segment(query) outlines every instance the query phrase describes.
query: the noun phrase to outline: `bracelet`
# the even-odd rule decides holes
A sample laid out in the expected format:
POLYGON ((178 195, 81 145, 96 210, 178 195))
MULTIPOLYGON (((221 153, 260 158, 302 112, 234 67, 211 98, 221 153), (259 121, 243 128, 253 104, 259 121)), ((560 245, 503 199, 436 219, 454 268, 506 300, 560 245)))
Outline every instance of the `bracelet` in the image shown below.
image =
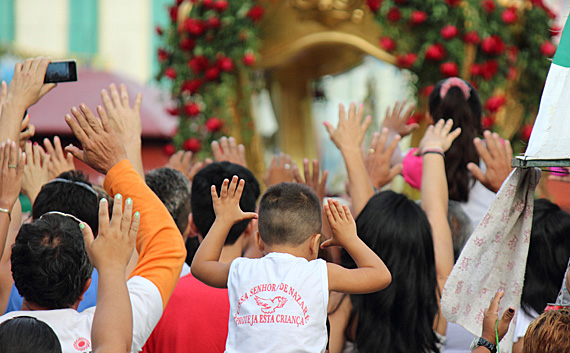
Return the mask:
POLYGON ((438 150, 427 149, 423 149, 425 150, 422 150, 422 157, 427 154, 437 154, 441 156, 445 159, 445 156, 443 152, 438 150))
POLYGON ((422 148, 421 152, 421 156, 422 155, 429 151, 438 152, 442 154, 444 154, 444 150, 442 148, 438 147, 424 147, 426 148, 422 148))
POLYGON ((10 210, 2 208, 0 208, 0 212, 5 213, 7 214, 11 222, 11 217, 10 210))

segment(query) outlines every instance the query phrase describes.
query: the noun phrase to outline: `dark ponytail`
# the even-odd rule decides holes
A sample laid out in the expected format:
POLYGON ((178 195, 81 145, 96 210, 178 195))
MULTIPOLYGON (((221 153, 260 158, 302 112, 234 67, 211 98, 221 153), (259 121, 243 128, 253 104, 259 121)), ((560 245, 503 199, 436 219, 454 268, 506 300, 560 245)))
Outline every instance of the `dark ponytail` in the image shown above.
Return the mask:
POLYGON ((434 123, 441 119, 447 119, 452 118, 454 122, 453 129, 461 127, 462 131, 460 135, 453 143, 451 147, 446 153, 446 161, 445 166, 450 200, 462 202, 468 201, 470 190, 475 181, 467 168, 467 164, 471 162, 479 165, 479 156, 473 143, 474 138, 482 135, 483 130, 481 122, 482 108, 478 93, 469 83, 461 80, 469 88, 467 100, 465 93, 459 86, 453 85, 449 88, 442 99, 442 87, 447 80, 437 82, 429 98, 429 111, 434 123))

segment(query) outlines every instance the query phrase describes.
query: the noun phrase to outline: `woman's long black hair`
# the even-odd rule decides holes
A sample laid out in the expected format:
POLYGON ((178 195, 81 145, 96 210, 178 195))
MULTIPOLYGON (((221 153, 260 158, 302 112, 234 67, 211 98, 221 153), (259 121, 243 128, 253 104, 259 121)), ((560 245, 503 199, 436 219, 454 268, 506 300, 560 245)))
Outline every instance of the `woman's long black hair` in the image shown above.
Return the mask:
MULTIPOLYGON (((392 282, 389 287, 379 292, 363 295, 350 295, 353 310, 347 332, 356 319, 357 327, 355 342, 360 353, 379 352, 403 353, 416 352, 436 352, 438 340, 433 330, 434 321, 438 311, 437 278, 435 264, 433 242, 430 224, 424 211, 415 203, 403 195, 390 191, 384 191, 371 198, 356 220, 359 237, 385 262, 392 275, 392 282)), ((343 252, 343 265, 349 268, 356 268, 355 263, 347 253, 343 252)))
POLYGON ((451 147, 446 153, 446 161, 445 166, 448 183, 449 199, 455 201, 464 202, 468 201, 470 190, 475 180, 467 168, 467 164, 471 162, 479 165, 479 156, 473 143, 474 138, 482 135, 483 130, 481 121, 482 113, 482 106, 477 92, 469 83, 464 81, 468 86, 470 90, 468 99, 466 99, 464 93, 459 87, 453 86, 448 90, 444 98, 441 97, 441 89, 446 80, 442 80, 435 85, 433 90, 429 97, 429 112, 433 119, 434 124, 441 119, 453 119, 453 130, 460 126, 462 130, 460 136, 454 141, 451 147))

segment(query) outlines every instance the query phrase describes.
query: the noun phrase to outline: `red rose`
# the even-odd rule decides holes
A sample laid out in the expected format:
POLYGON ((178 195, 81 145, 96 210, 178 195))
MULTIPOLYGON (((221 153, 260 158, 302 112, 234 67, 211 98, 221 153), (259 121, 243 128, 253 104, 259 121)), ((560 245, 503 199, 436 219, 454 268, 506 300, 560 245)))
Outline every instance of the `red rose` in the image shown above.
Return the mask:
POLYGON ((519 48, 514 45, 507 48, 507 61, 514 65, 517 61, 518 54, 519 52, 519 48))
POLYGON ((411 24, 414 25, 419 25, 423 23, 427 20, 428 16, 426 12, 416 10, 412 12, 410 19, 411 24))
POLYGON ((171 143, 169 143, 164 146, 163 150, 166 155, 169 156, 173 155, 176 151, 176 150, 175 146, 171 143))
POLYGON ((208 18, 207 23, 209 28, 216 29, 220 27, 221 26, 221 22, 219 18, 215 16, 212 16, 208 18))
POLYGON ((216 65, 221 71, 228 72, 233 70, 234 69, 234 65, 232 60, 230 58, 226 57, 221 57, 217 60, 216 65))
POLYGON ((506 97, 501 95, 499 96, 495 96, 491 97, 486 101, 485 105, 485 109, 492 113, 496 113, 506 102, 506 97))
POLYGON ((260 5, 256 5, 256 6, 251 7, 249 11, 248 11, 246 15, 253 21, 251 22, 257 22, 263 17, 265 9, 261 6, 260 5))
POLYGON ((160 36, 164 35, 163 34, 163 29, 159 26, 157 25, 155 28, 156 33, 160 36))
POLYGON ((189 18, 185 20, 183 25, 185 30, 186 31, 191 34, 195 36, 199 36, 205 32, 206 28, 204 21, 196 19, 190 18, 189 18))
POLYGON ((487 37, 482 41, 481 46, 482 50, 487 54, 492 55, 498 55, 502 53, 505 49, 505 44, 499 35, 493 35, 489 37, 487 37))
POLYGON ((243 57, 242 60, 245 66, 251 66, 255 65, 256 61, 256 58, 254 54, 250 53, 246 53, 243 57))
POLYGON ((170 18, 172 22, 176 22, 178 19, 178 6, 174 6, 170 8, 169 11, 170 18))
POLYGON ((179 45, 180 49, 181 49, 184 51, 189 51, 193 50, 196 44, 195 41, 189 38, 184 38, 180 41, 179 45))
POLYGON ((441 29, 440 33, 443 39, 448 40, 449 40, 457 36, 459 32, 457 28, 458 27, 456 27, 452 25, 446 25, 441 29))
POLYGON ((387 14, 387 19, 392 22, 395 22, 400 20, 401 16, 401 12, 400 12, 399 8, 395 7, 391 7, 393 8, 390 8, 387 14))
POLYGON ((367 0, 367 5, 372 12, 378 12, 378 11, 380 8, 382 1, 383 0, 367 0))
POLYGON ((429 97, 433 91, 434 89, 434 85, 424 86, 420 91, 420 95, 425 97, 429 97))
POLYGON ((531 136, 532 130, 533 130, 533 126, 529 124, 523 126, 520 131, 520 135, 521 139, 525 142, 528 142, 531 136))
POLYGON ((443 60, 443 59, 446 55, 447 54, 445 49, 442 44, 438 43, 437 43, 428 47, 425 54, 425 58, 428 60, 434 61, 438 61, 443 60))
POLYGON ((201 141, 196 138, 189 138, 184 141, 182 145, 182 148, 187 151, 192 151, 190 152, 196 153, 200 151, 202 147, 201 145, 201 141))
POLYGON ((501 15, 502 19, 505 24, 511 24, 517 21, 518 17, 517 13, 516 12, 516 8, 512 7, 511 7, 504 10, 501 15))
POLYGON ((228 7, 229 5, 228 1, 222 0, 218 0, 213 3, 213 7, 217 12, 221 12, 225 11, 228 7))
POLYGON ((448 77, 454 77, 458 76, 459 72, 459 69, 457 64, 453 62, 445 62, 440 65, 440 71, 443 76, 448 77))
POLYGON ((205 72, 205 76, 206 80, 211 81, 217 80, 219 77, 220 73, 220 69, 219 69, 216 67, 210 67, 212 68, 208 68, 205 72))
POLYGON ((385 36, 380 39, 380 43, 379 43, 382 48, 387 51, 390 52, 396 49, 397 45, 395 41, 390 37, 389 36, 385 36))
POLYGON ((202 85, 202 81, 199 79, 193 79, 195 80, 188 81, 184 81, 182 85, 181 86, 180 90, 185 93, 194 94, 199 90, 202 85))
POLYGON ((194 116, 198 115, 201 111, 199 105, 193 102, 186 102, 184 106, 184 110, 185 114, 186 114, 193 117, 194 116))
POLYGON ((530 0, 530 1, 533 6, 540 7, 540 8, 544 7, 543 0, 530 0))
POLYGON ((481 65, 481 76, 487 81, 493 78, 498 72, 499 65, 497 61, 498 60, 491 60, 487 61, 481 65))
POLYGON ((204 56, 196 56, 190 60, 188 64, 189 66, 195 74, 197 74, 205 70, 209 65, 209 60, 204 56))
POLYGON ((541 44, 540 49, 541 52, 544 56, 551 57, 556 53, 556 47, 550 41, 546 41, 541 44))
POLYGON ((212 9, 213 7, 213 0, 202 0, 202 5, 207 8, 212 9))
POLYGON ((478 31, 471 31, 467 33, 466 33, 463 38, 464 42, 474 44, 476 45, 480 43, 480 38, 477 32, 478 31))
POLYGON ((445 0, 446 2, 449 6, 454 7, 458 5, 462 1, 460 0, 445 0))
POLYGON ((495 117, 492 115, 487 116, 483 117, 482 122, 482 128, 485 130, 492 130, 493 127, 495 122, 495 117))
POLYGON ((396 58, 397 62, 397 66, 401 68, 409 68, 413 66, 417 60, 417 55, 413 53, 408 53, 406 54, 397 56, 396 58))
POLYGON ((482 6, 485 12, 487 13, 491 13, 495 10, 497 6, 494 0, 485 0, 484 2, 483 0, 482 6))
POLYGON ((179 114, 179 110, 176 108, 166 108, 166 112, 170 115, 174 116, 178 116, 179 114))
POLYGON ((395 0, 395 3, 400 4, 402 5, 407 3, 407 0, 395 0))
POLYGON ((159 47, 157 55, 158 59, 159 62, 163 62, 167 60, 169 57, 169 55, 167 51, 159 47))
POLYGON ((171 67, 167 67, 164 72, 164 76, 165 76, 171 79, 175 79, 177 77, 177 73, 175 69, 171 67))
POLYGON ((209 132, 218 132, 223 127, 224 123, 224 122, 216 117, 212 117, 208 119, 205 124, 206 128, 209 132))
POLYGON ((482 67, 480 64, 474 63, 473 63, 470 69, 470 71, 471 75, 476 76, 477 76, 481 75, 482 71, 482 67))
POLYGON ((516 68, 512 67, 509 67, 509 70, 507 75, 507 79, 513 81, 511 80, 515 80, 517 77, 517 72, 516 68))

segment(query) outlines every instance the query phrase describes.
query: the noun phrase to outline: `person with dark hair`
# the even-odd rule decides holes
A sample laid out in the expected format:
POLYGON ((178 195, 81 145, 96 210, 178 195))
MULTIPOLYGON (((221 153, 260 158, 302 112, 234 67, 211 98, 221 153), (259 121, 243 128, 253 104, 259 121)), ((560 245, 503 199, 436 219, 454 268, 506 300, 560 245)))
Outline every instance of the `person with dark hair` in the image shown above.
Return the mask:
MULTIPOLYGON (((80 171, 72 170, 61 174, 56 178, 43 185, 32 207, 32 218, 36 220, 46 213, 56 211, 72 215, 78 219, 87 223, 96 234, 98 230, 98 206, 99 196, 85 175, 80 171)), ((77 308, 79 312, 96 305, 98 276, 97 270, 92 272, 90 284, 84 294, 82 300, 77 308)), ((22 309, 24 293, 18 289, 15 278, 10 293, 5 313, 22 309)), ((51 268, 45 264, 39 263, 42 259, 33 254, 31 261, 37 261, 38 267, 32 266, 28 268, 41 268, 47 271, 51 268)), ((68 239, 61 235, 62 239, 67 239, 70 250, 75 251, 73 247, 83 247, 82 242, 72 246, 72 242, 78 243, 77 239, 68 239)), ((42 270, 39 274, 26 273, 22 278, 29 278, 26 276, 44 276, 45 274, 42 270)), ((31 230, 32 235, 38 230, 48 231, 42 228, 31 230)), ((37 251, 48 251, 45 248, 37 251)), ((24 265, 28 260, 23 260, 24 265)), ((52 238, 50 242, 56 241, 52 238)), ((25 280, 21 280, 22 285, 25 280)))
MULTIPOLYGON (((140 258, 127 283, 133 322, 131 352, 139 352, 158 321, 178 280, 186 253, 180 234, 168 211, 129 162, 124 147, 110 125, 104 110, 99 108, 100 121, 86 106, 82 104, 79 109, 73 107, 72 114, 65 117, 67 123, 82 146, 83 150, 71 145, 66 147, 67 151, 105 176, 104 187, 108 194, 115 195, 114 205, 133 204, 140 217, 140 229, 135 243, 140 258)), ((16 240, 15 250, 12 254, 12 270, 15 278, 21 278, 24 273, 41 273, 46 270, 41 264, 49 264, 49 275, 26 278, 26 288, 35 288, 38 293, 24 293, 26 314, 40 319, 52 327, 60 340, 63 352, 68 353, 91 351, 91 329, 96 308, 89 308, 82 312, 75 311, 89 280, 88 275, 92 266, 87 257, 81 230, 85 223, 73 216, 50 213, 22 228, 16 240), (72 247, 80 254, 68 255, 68 244, 61 234, 78 241, 72 247), (30 259, 34 253, 41 253, 44 259, 25 264, 21 259, 30 259), (61 292, 61 299, 51 295, 45 299, 42 293, 61 292)), ((22 315, 25 311, 17 311, 0 316, 0 322, 22 315)), ((106 225, 101 225, 104 233, 107 229, 106 225)), ((114 217, 112 223, 121 220, 114 217)))
POLYGON ((230 301, 230 316, 226 352, 324 352, 327 345, 326 311, 329 291, 333 290, 349 293, 368 293, 381 290, 390 284, 391 275, 381 259, 357 237, 355 222, 347 206, 342 206, 336 201, 328 200, 325 211, 333 234, 332 238, 322 243, 320 247, 343 246, 358 264, 358 268, 349 269, 317 259, 321 234, 321 202, 312 189, 305 185, 290 183, 281 183, 268 188, 260 201, 257 243, 264 256, 260 259, 237 258, 230 263, 220 262, 220 251, 230 228, 241 220, 257 218, 257 214, 240 210, 240 199, 245 182, 234 175, 231 182, 225 178, 218 197, 217 189, 212 185, 211 192, 216 217, 208 235, 198 250, 191 267, 193 275, 204 283, 217 288, 227 288, 230 301))
MULTIPOLYGON (((228 320, 230 307, 227 290, 208 287, 197 279, 190 273, 180 279, 166 308, 160 321, 144 347, 144 352, 152 353, 159 352, 224 352, 228 329, 228 320)), ((195 175, 192 181, 190 226, 201 242, 212 226, 216 217, 214 211, 211 196, 212 184, 221 189, 223 180, 236 175, 247 182, 240 203, 243 210, 254 213, 260 192, 260 187, 253 173, 243 166, 228 162, 215 162, 206 166, 195 175)), ((256 225, 254 221, 246 220, 231 228, 229 235, 221 251, 221 261, 228 263, 243 254, 253 241, 256 225)))
POLYGON ((564 308, 559 310, 551 310, 543 313, 530 324, 524 337, 524 345, 522 349, 522 353, 564 353, 570 351, 570 308, 564 308))
POLYGON ((570 256, 570 214, 560 209, 560 207, 546 199, 537 199, 534 203, 534 209, 533 220, 521 300, 521 310, 518 311, 515 329, 513 352, 517 353, 523 351, 524 338, 529 324, 543 312, 548 303, 554 303, 559 293, 570 256))
MULTIPOLYGON (((434 126, 429 126, 420 144, 419 151, 423 159, 421 191, 422 195, 421 207, 405 196, 389 191, 379 193, 371 197, 356 219, 358 233, 362 240, 382 258, 392 273, 392 284, 381 292, 348 296, 332 292, 329 307, 329 317, 331 328, 330 353, 349 352, 440 352, 445 341, 447 323, 439 308, 441 293, 454 262, 451 232, 447 218, 448 196, 444 154, 463 129, 452 130, 453 120, 441 120, 434 126)), ((343 154, 348 170, 351 190, 356 196, 372 194, 370 181, 360 179, 367 177, 366 170, 360 154, 360 146, 368 119, 362 123, 363 108, 356 109, 355 105, 350 106, 348 120, 344 116, 344 107, 341 107, 341 118, 336 129, 329 127, 330 137, 343 154)), ((343 253, 343 264, 349 268, 355 265, 347 255, 343 253)))
POLYGON ((19 316, 3 322, 0 326, 0 352, 5 353, 62 353, 61 345, 57 336, 51 327, 44 322, 34 317, 26 316, 19 316))

